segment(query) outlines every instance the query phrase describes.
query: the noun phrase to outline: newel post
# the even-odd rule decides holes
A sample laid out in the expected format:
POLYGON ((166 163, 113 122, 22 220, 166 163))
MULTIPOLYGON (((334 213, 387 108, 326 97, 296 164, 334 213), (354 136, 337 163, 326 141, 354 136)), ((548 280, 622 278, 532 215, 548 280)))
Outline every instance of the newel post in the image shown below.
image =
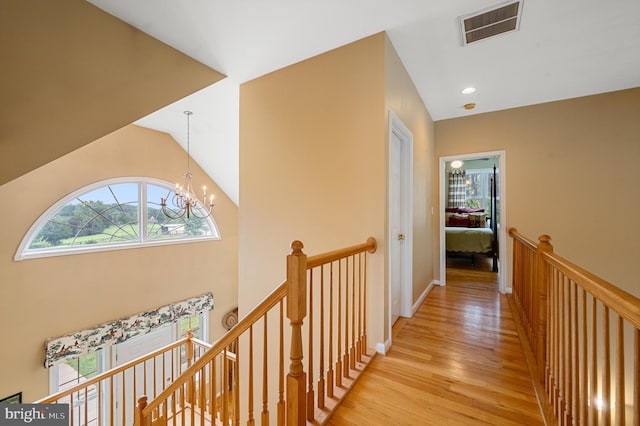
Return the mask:
POLYGON ((549 284, 546 265, 543 256, 545 252, 549 253, 553 253, 553 247, 550 242, 551 238, 549 235, 541 235, 537 246, 536 255, 535 284, 539 298, 538 303, 537 351, 536 356, 539 379, 540 383, 544 384, 546 375, 546 367, 547 363, 546 356, 547 314, 548 310, 548 298, 549 284))
MULTIPOLYGON (((143 426, 143 422, 142 413, 143 409, 147 406, 147 396, 141 396, 138 400, 138 402, 135 408, 134 417, 134 426, 143 426)), ((145 421, 145 423, 149 423, 147 422, 145 421)))
POLYGON ((306 395, 305 390, 306 376, 302 362, 303 356, 302 328, 303 320, 306 315, 306 295, 307 257, 302 251, 303 246, 302 242, 296 240, 291 243, 291 254, 287 256, 287 316, 290 320, 291 330, 290 370, 287 376, 287 425, 292 426, 306 425, 306 395))

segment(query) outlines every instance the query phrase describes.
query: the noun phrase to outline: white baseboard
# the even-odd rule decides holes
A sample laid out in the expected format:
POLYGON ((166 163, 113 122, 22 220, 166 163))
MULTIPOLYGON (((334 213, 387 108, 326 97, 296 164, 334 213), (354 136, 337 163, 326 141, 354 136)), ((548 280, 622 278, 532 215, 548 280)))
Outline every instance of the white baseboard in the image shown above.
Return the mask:
POLYGON ((433 284, 435 285, 442 286, 442 282, 441 284, 440 280, 433 280, 432 283, 433 284))
MULTIPOLYGON (((429 283, 412 308, 412 312, 411 316, 413 316, 419 308, 434 286, 435 285, 439 285, 438 280, 434 280, 430 283, 429 283)), ((376 352, 383 355, 387 353, 391 346, 391 341, 387 339, 384 343, 380 342, 376 344, 376 352)))
POLYGON ((391 345, 390 342, 390 340, 388 340, 383 343, 377 343, 376 348, 376 352, 383 355, 386 355, 391 345))
POLYGON ((412 316, 415 315, 415 314, 427 296, 432 289, 435 284, 436 286, 436 281, 434 280, 429 284, 420 296, 412 308, 412 316))

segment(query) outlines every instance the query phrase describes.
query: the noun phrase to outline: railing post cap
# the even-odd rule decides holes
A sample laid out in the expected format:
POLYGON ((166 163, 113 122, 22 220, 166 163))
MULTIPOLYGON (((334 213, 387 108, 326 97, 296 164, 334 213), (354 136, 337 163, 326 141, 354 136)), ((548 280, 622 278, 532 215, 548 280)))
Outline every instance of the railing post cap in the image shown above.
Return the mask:
POLYGON ((304 246, 302 242, 298 240, 294 240, 291 244, 290 247, 292 251, 292 254, 296 254, 301 253, 304 246))
POLYGON ((538 237, 539 241, 538 245, 537 246, 538 250, 540 250, 548 252, 553 252, 553 247, 550 242, 552 238, 548 235, 544 234, 538 237))

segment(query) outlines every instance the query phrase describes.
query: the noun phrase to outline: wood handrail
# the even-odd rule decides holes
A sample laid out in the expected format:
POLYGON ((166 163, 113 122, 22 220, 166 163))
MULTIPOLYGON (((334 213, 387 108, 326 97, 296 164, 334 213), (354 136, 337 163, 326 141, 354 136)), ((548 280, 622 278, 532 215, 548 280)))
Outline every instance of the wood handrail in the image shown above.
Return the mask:
POLYGON ((535 251, 537 248, 537 244, 523 235, 519 233, 515 227, 511 227, 508 232, 509 236, 521 242, 530 249, 535 251))
POLYGON ((231 344, 246 330, 273 307, 286 295, 287 287, 287 282, 281 284, 256 306, 246 317, 241 320, 223 336, 214 343, 211 348, 194 363, 179 377, 152 401, 142 410, 142 416, 146 417, 173 393, 190 379, 194 374, 217 356, 222 351, 231 344))
POLYGON ((201 346, 206 348, 209 349, 212 347, 212 344, 202 340, 196 338, 192 338, 191 340, 193 344, 201 346))
POLYGON ((163 353, 174 349, 184 344, 189 342, 189 337, 186 337, 177 341, 167 345, 150 353, 146 354, 112 369, 106 371, 88 380, 63 391, 53 394, 34 402, 40 404, 47 404, 58 400, 80 390, 116 375, 132 367, 155 357, 163 353))
POLYGON ((544 253, 543 256, 546 262, 556 267, 574 281, 580 282, 580 285, 605 305, 614 310, 626 320, 633 324, 636 328, 640 328, 640 298, 633 295, 600 278, 569 261, 553 253, 544 253))
POLYGON ((374 253, 377 249, 377 242, 374 237, 369 237, 367 242, 336 250, 322 254, 311 256, 307 258, 307 269, 311 269, 321 265, 342 259, 352 255, 364 252, 374 253))

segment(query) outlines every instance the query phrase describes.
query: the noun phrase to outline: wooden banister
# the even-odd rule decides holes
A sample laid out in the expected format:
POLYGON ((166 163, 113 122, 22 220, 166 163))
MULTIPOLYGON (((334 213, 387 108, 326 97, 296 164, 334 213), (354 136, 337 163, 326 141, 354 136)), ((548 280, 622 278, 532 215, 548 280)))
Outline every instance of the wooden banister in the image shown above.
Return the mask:
POLYGON ((636 328, 640 328, 640 298, 637 297, 602 279, 556 254, 552 255, 548 253, 543 255, 545 262, 564 272, 569 278, 577 282, 580 282, 582 287, 605 305, 619 313, 623 318, 633 324, 636 328))
MULTIPOLYGON (((362 369, 371 358, 366 353, 366 254, 375 252, 377 244, 375 239, 371 238, 364 243, 310 257, 303 252, 303 243, 294 241, 287 259, 287 279, 252 310, 225 335, 215 342, 208 351, 189 363, 188 369, 153 400, 144 400, 144 406, 138 405, 136 413, 136 423, 141 424, 161 419, 165 424, 170 417, 178 425, 190 416, 192 424, 205 424, 209 421, 237 425, 240 420, 240 397, 245 398, 245 417, 249 425, 257 422, 255 398, 261 394, 262 402, 260 421, 263 425, 270 423, 270 399, 277 408, 277 424, 302 425, 309 421, 321 423, 344 395, 362 369), (279 336, 269 336, 269 341, 278 338, 278 358, 272 361, 268 354, 267 325, 269 316, 277 316, 279 306, 279 322, 273 323, 279 336), (334 373, 339 386, 342 378, 350 378, 339 391, 340 396, 335 399, 331 364, 332 358, 342 361, 341 342, 344 346, 345 363, 334 373), (325 364, 324 345, 325 333, 324 318, 329 318, 329 364, 325 364), (285 378, 284 357, 284 339, 288 339, 290 365, 285 378), (338 293, 333 294, 334 262, 338 264, 338 293), (255 344, 257 322, 262 322, 262 345, 255 344), (333 323, 332 318, 341 319, 340 305, 342 295, 350 305, 343 305, 344 322, 333 323), (257 386, 254 363, 262 365, 262 383, 257 386), (338 353, 332 353, 334 336, 331 330, 333 326, 338 330, 338 353), (319 286, 313 286, 314 268, 321 268, 319 286), (291 333, 284 333, 284 303, 291 333), (278 397, 269 398, 268 390, 278 387, 278 397), (315 334, 314 321, 320 321, 320 337, 315 334), (329 298, 329 311, 325 313, 325 296, 329 298), (316 377, 319 383, 317 392, 312 388, 316 377), (332 407, 325 407, 326 396, 330 398, 332 407), (310 351, 306 359, 303 352, 305 346, 310 351), (320 355, 314 339, 320 340, 320 355), (338 302, 338 309, 334 311, 334 296, 338 302), (245 383, 239 380, 240 373, 246 378, 245 383), (348 269, 342 277, 342 264, 348 269), (271 375, 266 372, 276 370, 280 373, 271 375), (326 371, 328 386, 323 385, 326 371), (325 276, 324 265, 330 273, 325 276), (244 351, 238 350, 242 341, 244 351), (321 308, 317 313, 317 299, 321 308), (364 267, 359 263, 364 256, 364 267), (273 386, 268 383, 273 376, 273 386)), ((188 348, 187 359, 191 359, 192 350, 188 348)))
POLYGON ((513 294, 508 298, 519 326, 523 348, 535 361, 528 363, 534 377, 544 384, 543 392, 536 387, 547 423, 565 425, 571 424, 608 425, 640 424, 640 299, 554 253, 548 235, 542 235, 537 245, 511 228, 508 233, 514 239, 513 262, 513 294), (534 340, 524 332, 533 312, 536 323, 534 340), (625 327, 633 329, 633 343, 625 339, 625 327), (628 376, 632 376, 633 387, 627 388, 628 376), (528 260, 532 255, 536 259, 533 263, 528 260))

